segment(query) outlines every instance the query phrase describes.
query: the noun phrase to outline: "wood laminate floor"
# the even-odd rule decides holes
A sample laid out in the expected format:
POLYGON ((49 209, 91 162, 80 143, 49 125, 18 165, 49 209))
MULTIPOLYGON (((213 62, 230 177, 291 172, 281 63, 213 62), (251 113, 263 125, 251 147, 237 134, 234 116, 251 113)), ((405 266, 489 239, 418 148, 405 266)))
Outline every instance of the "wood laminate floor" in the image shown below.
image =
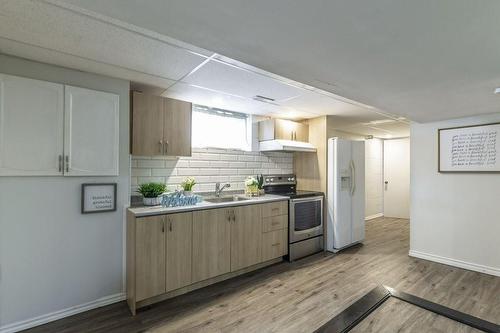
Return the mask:
MULTIPOLYGON (((456 309, 495 323, 500 323, 500 278, 409 257, 409 221, 401 219, 379 218, 367 222, 365 243, 337 254, 319 254, 294 263, 282 263, 174 298, 140 311, 135 317, 131 317, 125 302, 115 304, 83 313, 32 329, 26 332, 36 333, 59 332, 222 332, 312 332, 377 285, 386 285, 456 309)), ((361 323, 355 332, 475 332, 467 327, 397 300, 390 300, 361 323)))

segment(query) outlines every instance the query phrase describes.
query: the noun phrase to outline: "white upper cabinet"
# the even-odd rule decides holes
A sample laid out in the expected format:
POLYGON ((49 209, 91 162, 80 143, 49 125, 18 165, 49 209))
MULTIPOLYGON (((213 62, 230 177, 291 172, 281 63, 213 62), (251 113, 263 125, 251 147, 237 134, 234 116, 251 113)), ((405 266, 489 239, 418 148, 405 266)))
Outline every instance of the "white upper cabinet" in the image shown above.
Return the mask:
POLYGON ((64 142, 65 162, 65 175, 74 176, 118 176, 119 134, 119 96, 115 94, 69 86, 65 86, 65 138, 64 142))
POLYGON ((113 176, 118 175, 119 145, 119 95, 108 93, 8 75, 0 74, 0 176, 113 176))
POLYGON ((64 85, 7 75, 0 74, 0 176, 51 175, 62 175, 63 136, 63 97, 64 85))

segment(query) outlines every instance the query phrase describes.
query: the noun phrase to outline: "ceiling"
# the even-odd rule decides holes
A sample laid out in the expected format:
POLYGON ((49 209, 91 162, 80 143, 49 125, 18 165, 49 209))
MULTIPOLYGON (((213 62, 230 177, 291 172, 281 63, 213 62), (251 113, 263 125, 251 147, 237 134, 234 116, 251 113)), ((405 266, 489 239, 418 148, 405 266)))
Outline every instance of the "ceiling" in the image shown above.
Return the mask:
POLYGON ((493 94, 493 90, 500 85, 500 20, 500 1, 490 0, 379 0, 375 1, 355 0, 320 0, 300 1, 278 0, 219 0, 209 3, 202 0, 152 0, 146 1, 124 0, 63 0, 64 2, 78 5, 213 51, 251 65, 376 107, 389 113, 400 114, 416 121, 423 122, 489 113, 500 112, 500 96, 493 94))
MULTIPOLYGON (((77 5, 88 6, 91 11, 65 3, 74 1, 55 1, 3 0, 0 5, 0 52, 63 66, 125 79, 132 81, 134 88, 210 106, 261 115, 293 119, 313 118, 322 115, 334 115, 338 129, 349 132, 386 138, 409 135, 409 122, 395 113, 390 113, 378 108, 349 99, 327 90, 337 90, 336 86, 324 84, 308 85, 213 52, 214 48, 201 48, 173 38, 160 31, 153 31, 145 25, 136 25, 130 17, 141 16, 152 9, 165 10, 155 0, 144 3, 146 12, 134 7, 135 2, 121 1, 119 15, 125 15, 127 7, 134 14, 127 18, 108 16, 106 5, 114 1, 99 2, 85 1, 77 5)), ((180 9, 179 4, 174 1, 172 9, 180 9)), ((159 15, 153 15, 152 20, 160 19, 159 15)))

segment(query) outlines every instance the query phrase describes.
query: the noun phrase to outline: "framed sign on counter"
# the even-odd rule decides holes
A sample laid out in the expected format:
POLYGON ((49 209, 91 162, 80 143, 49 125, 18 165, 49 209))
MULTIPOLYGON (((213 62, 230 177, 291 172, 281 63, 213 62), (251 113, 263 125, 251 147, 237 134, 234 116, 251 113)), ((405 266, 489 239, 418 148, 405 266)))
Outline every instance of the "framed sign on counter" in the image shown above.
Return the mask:
POLYGON ((105 212, 116 211, 116 205, 117 183, 86 183, 82 184, 81 203, 81 213, 84 214, 105 212))
POLYGON ((486 172, 500 172, 500 123, 487 124, 449 128, 438 129, 438 171, 442 173, 451 172, 473 172, 477 173, 486 172))

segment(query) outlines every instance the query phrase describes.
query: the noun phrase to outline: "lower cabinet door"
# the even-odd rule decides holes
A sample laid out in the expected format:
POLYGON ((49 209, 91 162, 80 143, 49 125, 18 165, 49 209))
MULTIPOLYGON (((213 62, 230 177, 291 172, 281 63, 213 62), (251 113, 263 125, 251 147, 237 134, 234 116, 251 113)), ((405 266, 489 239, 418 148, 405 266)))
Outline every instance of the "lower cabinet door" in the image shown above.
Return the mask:
POLYGON ((232 209, 231 236, 231 271, 236 271, 243 268, 257 264, 262 262, 262 233, 261 210, 261 205, 250 205, 237 207, 232 209))
POLYGON ((147 217, 137 218, 136 223, 136 257, 135 261, 136 269, 136 301, 142 300, 165 293, 165 243, 164 216, 147 217))
POLYGON ((165 227, 166 231, 166 292, 174 290, 191 284, 192 278, 192 230, 193 214, 190 212, 168 215, 166 217, 166 223, 165 227))
POLYGON ((274 259, 282 256, 287 253, 287 229, 282 229, 284 230, 279 230, 263 233, 262 250, 262 257, 263 261, 274 259))
POLYGON ((200 281, 226 273, 230 271, 230 266, 231 234, 229 209, 222 208, 220 209, 212 209, 193 212, 193 227, 192 280, 193 283, 200 281))

